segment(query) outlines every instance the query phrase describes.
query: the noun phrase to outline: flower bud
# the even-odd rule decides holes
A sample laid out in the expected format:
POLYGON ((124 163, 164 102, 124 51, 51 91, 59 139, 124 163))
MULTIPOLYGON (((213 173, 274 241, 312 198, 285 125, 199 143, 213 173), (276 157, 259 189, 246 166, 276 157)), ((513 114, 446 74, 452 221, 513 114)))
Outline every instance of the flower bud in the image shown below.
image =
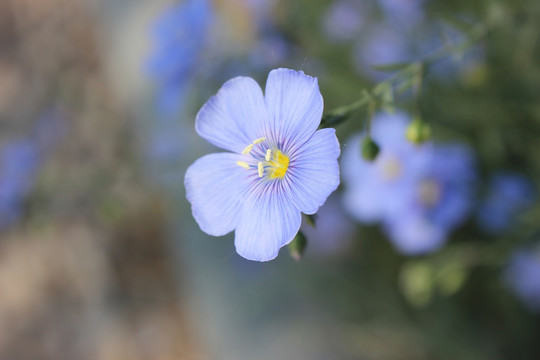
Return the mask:
POLYGON ((361 147, 362 155, 365 160, 370 161, 374 161, 378 155, 380 151, 380 147, 379 146, 371 137, 367 136, 362 140, 361 147))
POLYGON ((290 254, 293 259, 297 261, 301 260, 302 257, 307 245, 307 241, 305 237, 302 232, 299 231, 295 237, 292 241, 288 246, 290 254))
POLYGON ((429 139, 431 135, 431 129, 429 125, 424 122, 419 118, 415 118, 409 125, 406 130, 406 138, 411 142, 418 145, 423 143, 429 139))

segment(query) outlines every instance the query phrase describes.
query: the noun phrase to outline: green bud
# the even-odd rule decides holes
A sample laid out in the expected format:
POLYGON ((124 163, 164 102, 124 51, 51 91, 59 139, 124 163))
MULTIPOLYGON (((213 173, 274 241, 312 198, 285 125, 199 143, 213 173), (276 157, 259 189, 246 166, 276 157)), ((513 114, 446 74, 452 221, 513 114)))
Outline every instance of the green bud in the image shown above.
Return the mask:
POLYGON ((310 226, 315 227, 316 225, 316 218, 315 214, 310 215, 306 215, 304 214, 307 222, 310 226))
POLYGON ((400 278, 400 288, 407 301, 412 305, 416 307, 425 307, 431 302, 433 294, 433 274, 434 270, 431 264, 425 261, 412 261, 405 264, 401 271, 400 278))
POLYGON ((362 140, 361 149, 363 158, 368 161, 374 161, 378 155, 380 151, 380 148, 378 144, 370 137, 366 137, 362 140))
POLYGON ((429 139, 431 135, 431 129, 429 125, 424 122, 419 118, 415 118, 409 125, 406 130, 406 138, 411 142, 418 145, 423 143, 429 139))
POLYGON ((290 254, 293 259, 297 261, 301 260, 302 257, 307 245, 307 241, 305 237, 302 232, 299 231, 295 237, 292 241, 288 246, 290 254))
POLYGON ((439 288, 440 293, 444 296, 450 296, 458 292, 463 286, 467 278, 467 273, 465 269, 457 264, 449 264, 441 269, 437 275, 437 281, 439 288))

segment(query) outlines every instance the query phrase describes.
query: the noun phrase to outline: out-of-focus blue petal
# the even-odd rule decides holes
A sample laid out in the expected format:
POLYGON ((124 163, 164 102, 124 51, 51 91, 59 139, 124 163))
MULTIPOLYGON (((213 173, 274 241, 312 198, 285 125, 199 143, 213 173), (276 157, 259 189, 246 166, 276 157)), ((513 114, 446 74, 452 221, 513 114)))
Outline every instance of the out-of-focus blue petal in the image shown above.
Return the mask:
POLYGON ((235 163, 243 158, 238 154, 225 153, 218 153, 204 156, 191 165, 186 172, 185 179, 186 196, 192 207, 193 216, 203 231, 214 236, 222 236, 232 231, 237 226, 239 213, 244 200, 248 193, 249 182, 247 178, 248 172, 235 163))
POLYGON ((291 45, 280 33, 273 33, 265 34, 260 38, 250 52, 249 57, 249 61, 255 68, 266 69, 270 67, 274 67, 284 62, 287 57, 291 55, 292 49, 291 45))
POLYGON ((354 240, 356 227, 354 223, 345 213, 340 203, 338 196, 335 193, 330 196, 322 207, 318 211, 316 215, 316 225, 315 227, 305 221, 302 222, 301 230, 306 237, 308 242, 307 251, 317 256, 325 258, 344 254, 354 240))
POLYGON ((274 182, 272 186, 253 186, 249 196, 245 201, 235 233, 235 245, 237 253, 247 259, 257 261, 268 261, 277 257, 280 248, 291 242, 299 230, 301 223, 301 213, 289 199, 280 182, 274 182))
POLYGON ((248 77, 237 77, 226 82, 221 88, 216 95, 209 99, 197 114, 195 127, 199 135, 218 147, 239 153, 256 139, 266 136, 266 130, 270 123, 261 88, 254 80, 248 77))
POLYGON ((427 143, 421 146, 413 146, 405 137, 408 120, 403 114, 388 114, 376 116, 372 128, 372 136, 381 147, 381 151, 375 162, 368 162, 361 157, 360 143, 363 136, 356 137, 346 145, 342 162, 343 168, 343 179, 346 186, 344 196, 344 204, 349 213, 356 219, 366 223, 383 222, 391 240, 399 251, 407 255, 426 253, 438 249, 445 241, 448 233, 465 220, 472 206, 475 175, 473 154, 468 147, 459 144, 443 145, 427 143))
POLYGON ((323 99, 318 86, 317 79, 306 75, 301 71, 280 68, 271 71, 268 77, 265 90, 265 98, 270 120, 268 131, 269 136, 275 145, 280 144, 285 153, 307 141, 313 134, 320 124, 323 110, 323 99))
POLYGON ((479 208, 477 221, 480 228, 485 231, 491 234, 499 233, 506 230, 511 226, 515 216, 532 204, 536 197, 536 191, 533 184, 526 178, 520 174, 510 173, 499 173, 492 178, 489 187, 487 196, 479 208))
POLYGON ((540 255, 537 249, 520 249, 514 253, 506 270, 505 275, 506 281, 511 288, 524 303, 528 307, 532 310, 536 311, 540 311, 540 255))
POLYGON ((393 244, 400 253, 407 255, 420 255, 432 252, 440 248, 446 239, 446 231, 442 228, 436 226, 431 223, 424 217, 420 214, 413 214, 402 214, 402 218, 391 221, 385 224, 385 229, 389 237, 393 244))
POLYGON ((211 5, 208 0, 187 0, 169 8, 157 19, 153 26, 152 33, 154 40, 154 46, 151 56, 145 65, 147 70, 160 84, 163 90, 158 89, 158 108, 165 113, 170 113, 180 108, 183 104, 180 94, 191 84, 200 55, 207 44, 207 33, 213 16, 211 5))
POLYGON ((416 147, 406 140, 405 133, 408 122, 407 117, 401 113, 393 114, 383 114, 376 115, 372 127, 372 136, 381 148, 381 152, 374 162, 367 161, 361 157, 361 142, 364 135, 354 136, 346 145, 342 160, 343 176, 344 181, 347 185, 344 196, 344 207, 357 219, 366 223, 371 223, 395 216, 400 216, 403 211, 404 204, 410 203, 419 174, 425 168, 427 160, 425 147, 416 147))
POLYGON ((355 51, 355 59, 359 71, 375 79, 379 79, 389 75, 373 69, 374 65, 385 65, 410 61, 414 58, 409 44, 410 42, 405 33, 396 29, 390 24, 381 24, 371 28, 365 37, 365 41, 359 44, 355 51))
POLYGON ((396 21, 408 28, 420 22, 424 17, 423 4, 425 0, 379 0, 379 2, 386 15, 390 18, 391 21, 396 21))
POLYGON ((20 217, 23 209, 22 204, 24 199, 30 191, 41 160, 40 151, 31 139, 21 139, 6 144, 0 148, 0 230, 10 225, 20 217))
POLYGON ((334 129, 323 129, 315 132, 315 134, 294 153, 291 156, 291 161, 286 179, 291 191, 290 196, 299 210, 307 214, 314 214, 325 201, 328 196, 338 187, 340 181, 339 176, 339 165, 337 159, 340 153, 340 146, 334 129))
POLYGON ((425 170, 424 180, 431 181, 438 185, 440 194, 437 201, 432 206, 425 206, 425 210, 426 214, 433 224, 446 229, 451 229, 460 225, 468 216, 473 205, 474 198, 473 187, 476 177, 474 157, 471 149, 465 145, 459 144, 453 144, 449 145, 438 145, 433 148, 431 152, 431 158, 429 162, 429 167, 425 170))
POLYGON ((19 140, 8 144, 1 149, 0 158, 0 196, 2 199, 9 198, 18 198, 26 194, 33 181, 33 174, 37 169, 40 159, 38 149, 33 145, 31 140, 19 140))
POLYGON ((352 40, 357 36, 365 20, 364 11, 364 6, 362 2, 358 2, 347 0, 339 0, 331 3, 326 11, 323 21, 324 31, 328 38, 333 41, 342 42, 352 40))

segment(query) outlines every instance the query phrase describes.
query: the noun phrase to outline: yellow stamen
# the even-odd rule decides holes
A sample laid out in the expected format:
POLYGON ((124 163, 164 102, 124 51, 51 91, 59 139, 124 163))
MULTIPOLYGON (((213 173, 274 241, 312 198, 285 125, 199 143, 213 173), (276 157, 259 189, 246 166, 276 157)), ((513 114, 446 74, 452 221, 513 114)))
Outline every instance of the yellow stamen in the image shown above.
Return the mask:
POLYGON ((267 163, 272 169, 270 175, 270 179, 280 178, 284 177, 287 171, 289 164, 289 157, 284 154, 279 150, 276 150, 273 154, 273 158, 267 163))
POLYGON ((260 138, 259 138, 254 141, 253 140, 253 144, 259 144, 265 141, 266 139, 266 137, 262 137, 260 138))
POLYGON ((243 161, 237 161, 236 165, 237 163, 237 165, 242 167, 246 169, 249 169, 249 167, 248 163, 247 163, 243 161))
POLYGON ((259 177, 263 177, 263 173, 264 169, 263 164, 264 163, 260 162, 258 164, 258 173, 259 177))
POLYGON ((248 145, 243 151, 242 149, 242 154, 246 155, 250 153, 253 148, 253 146, 255 145, 252 144, 248 145))
POLYGON ((267 161, 269 161, 271 157, 271 149, 267 149, 265 159, 267 161))

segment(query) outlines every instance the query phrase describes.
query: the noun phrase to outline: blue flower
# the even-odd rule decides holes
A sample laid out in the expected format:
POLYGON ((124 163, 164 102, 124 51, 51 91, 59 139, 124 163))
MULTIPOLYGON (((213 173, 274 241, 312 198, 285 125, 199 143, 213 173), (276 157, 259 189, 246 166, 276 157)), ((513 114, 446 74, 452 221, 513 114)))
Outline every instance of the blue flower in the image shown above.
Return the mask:
POLYGON ((378 1, 387 17, 389 17, 392 22, 398 22, 408 28, 422 21, 424 17, 424 10, 423 8, 425 0, 380 0, 378 1))
POLYGON ((402 204, 401 215, 389 220, 385 226, 395 245, 402 253, 411 255, 427 253, 434 251, 441 247, 445 242, 449 232, 464 222, 471 210, 474 198, 474 183, 476 176, 472 152, 467 147, 457 144, 450 145, 433 145, 425 149, 427 161, 425 163, 425 167, 418 172, 417 179, 409 196, 402 204))
POLYGON ((506 230, 512 225, 514 218, 521 211, 532 205, 536 196, 536 192, 532 183, 526 178, 518 174, 512 173, 499 173, 492 178, 489 187, 487 196, 480 206, 478 214, 478 223, 481 229, 491 234, 496 234, 506 230))
POLYGON ((171 112, 180 108, 187 95, 187 91, 194 71, 204 47, 207 34, 212 17, 211 5, 208 0, 187 0, 171 7, 154 23, 153 34, 155 43, 153 53, 147 64, 147 68, 160 84, 158 107, 165 112, 171 112))
POLYGON ((27 139, 21 139, 9 143, 3 146, 0 150, 0 229, 6 228, 19 218, 23 210, 22 203, 24 198, 30 190, 39 164, 39 150, 31 140, 27 139))
POLYGON ((323 29, 326 35, 330 40, 338 42, 345 42, 355 39, 364 23, 364 7, 362 3, 348 0, 342 0, 331 3, 326 12, 323 21, 323 29))
POLYGON ((344 195, 344 206, 353 217, 364 223, 376 223, 402 214, 402 205, 407 198, 416 184, 419 172, 426 166, 427 157, 424 151, 410 143, 405 137, 405 133, 409 120, 405 114, 399 113, 394 114, 382 113, 375 117, 371 131, 372 136, 382 149, 375 162, 368 162, 361 157, 360 145, 364 135, 362 134, 353 137, 348 143, 342 159, 343 178, 347 186, 344 195))
POLYGON ((411 61, 414 59, 411 43, 406 33, 394 27, 393 24, 382 23, 370 28, 367 32, 363 42, 360 42, 355 50, 355 62, 359 71, 368 75, 374 79, 379 79, 387 74, 381 72, 374 69, 373 66, 378 65, 385 65, 411 61))
POLYGON ((437 145, 429 143, 419 147, 413 145, 405 139, 405 130, 409 121, 404 114, 383 114, 376 117, 372 130, 372 136, 382 149, 376 162, 368 162, 361 158, 359 149, 362 135, 353 138, 344 154, 343 161, 343 174, 347 187, 344 196, 344 206, 356 219, 365 223, 381 222, 396 248, 403 254, 413 255, 431 252, 439 248, 445 241, 449 232, 465 220, 472 205, 473 184, 475 177, 473 157, 468 148, 461 145, 437 145))
POLYGON ((540 311, 540 252, 536 249, 520 249, 514 253, 505 272, 506 281, 515 294, 523 301, 526 306, 535 311, 540 311))
POLYGON ((322 116, 323 102, 316 79, 301 72, 287 69, 277 69, 269 73, 264 97, 259 85, 249 77, 237 77, 226 82, 215 96, 202 107, 196 118, 196 130, 200 136, 217 146, 232 152, 206 155, 198 160, 188 168, 185 177, 186 195, 191 204, 193 216, 203 231, 214 236, 221 236, 235 230, 235 247, 240 255, 250 260, 267 261, 276 257, 281 247, 289 243, 300 229, 301 213, 314 214, 339 184, 339 169, 337 159, 340 153, 340 147, 334 129, 317 130, 322 116))

